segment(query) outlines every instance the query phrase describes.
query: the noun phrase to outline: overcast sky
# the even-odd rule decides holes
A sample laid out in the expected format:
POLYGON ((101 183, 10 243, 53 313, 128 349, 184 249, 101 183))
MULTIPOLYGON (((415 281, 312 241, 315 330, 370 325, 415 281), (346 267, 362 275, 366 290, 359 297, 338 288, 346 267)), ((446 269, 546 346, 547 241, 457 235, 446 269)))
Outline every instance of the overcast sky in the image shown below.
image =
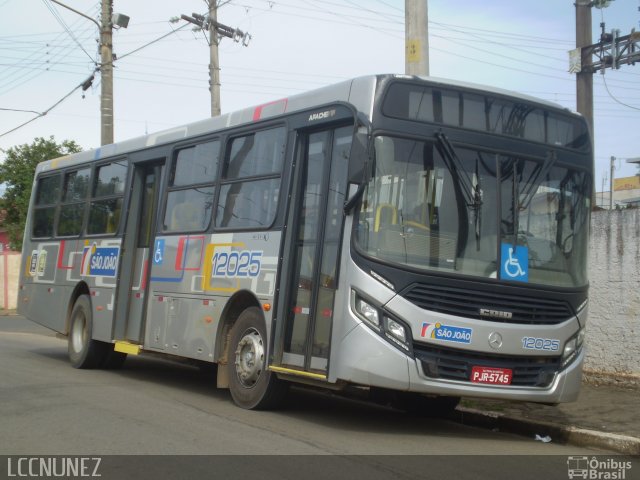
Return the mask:
MULTIPOLYGON (((404 0, 222 0, 217 19, 222 23, 251 34, 252 40, 246 47, 224 38, 220 48, 223 113, 274 100, 367 73, 404 73, 404 0)), ((431 76, 469 81, 530 94, 575 110, 575 77, 568 73, 568 51, 575 46, 575 0, 428 0, 431 76)), ((9 134, 4 134, 55 104, 92 74, 98 57, 96 24, 47 0, 0 0, 0 149, 32 142, 35 137, 55 136, 55 140, 73 139, 86 149, 100 145, 99 75, 84 96, 79 89, 45 116, 9 134)), ((170 17, 206 11, 204 0, 114 0, 114 11, 131 16, 129 27, 114 32, 114 52, 122 59, 115 62, 114 92, 115 140, 119 141, 205 118, 211 113, 208 86, 208 46, 202 33, 192 32, 185 22, 169 23, 170 17), (126 55, 169 33, 166 38, 126 55)), ((616 178, 637 174, 636 166, 626 164, 625 158, 640 157, 640 64, 594 75, 596 188, 599 192, 613 156, 617 157, 616 178)), ((640 0, 614 0, 608 9, 593 9, 593 39, 598 41, 602 19, 608 31, 617 27, 623 36, 640 27, 640 0)), ((95 0, 63 0, 67 5, 99 19, 100 2, 95 0)))

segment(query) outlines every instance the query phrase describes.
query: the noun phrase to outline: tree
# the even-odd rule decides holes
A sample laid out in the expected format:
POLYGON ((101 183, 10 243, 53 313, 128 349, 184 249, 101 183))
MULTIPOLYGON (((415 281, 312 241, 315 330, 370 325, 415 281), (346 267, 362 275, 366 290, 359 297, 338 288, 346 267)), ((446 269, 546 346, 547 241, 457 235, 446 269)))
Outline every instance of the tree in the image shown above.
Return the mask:
POLYGON ((6 187, 4 195, 0 202, 1 207, 7 211, 3 224, 8 234, 11 248, 20 250, 22 246, 22 241, 36 166, 39 162, 56 158, 81 151, 81 147, 74 140, 65 140, 58 144, 51 135, 48 140, 42 137, 35 138, 31 145, 25 144, 13 147, 2 151, 6 156, 4 163, 0 164, 0 183, 4 183, 6 187))

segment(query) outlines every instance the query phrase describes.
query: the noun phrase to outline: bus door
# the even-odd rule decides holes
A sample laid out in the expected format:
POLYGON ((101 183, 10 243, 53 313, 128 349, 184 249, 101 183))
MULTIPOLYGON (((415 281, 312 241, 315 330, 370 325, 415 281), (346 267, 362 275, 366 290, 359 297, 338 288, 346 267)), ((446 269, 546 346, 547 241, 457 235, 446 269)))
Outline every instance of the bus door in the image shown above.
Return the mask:
POLYGON ((149 251, 153 245, 160 194, 162 174, 164 167, 164 159, 133 163, 134 170, 129 201, 127 219, 122 247, 121 260, 115 311, 114 340, 127 340, 141 344, 143 337, 143 323, 151 264, 153 252, 149 251))
POLYGON ((349 154, 354 127, 349 126, 305 134, 301 135, 294 184, 294 191, 287 221, 288 225, 284 256, 287 260, 281 273, 280 290, 285 292, 284 308, 278 308, 278 316, 284 320, 284 324, 276 328, 275 353, 272 366, 293 371, 320 379, 325 379, 328 369, 335 291, 337 287, 341 240, 343 227, 343 207, 347 185, 349 154))

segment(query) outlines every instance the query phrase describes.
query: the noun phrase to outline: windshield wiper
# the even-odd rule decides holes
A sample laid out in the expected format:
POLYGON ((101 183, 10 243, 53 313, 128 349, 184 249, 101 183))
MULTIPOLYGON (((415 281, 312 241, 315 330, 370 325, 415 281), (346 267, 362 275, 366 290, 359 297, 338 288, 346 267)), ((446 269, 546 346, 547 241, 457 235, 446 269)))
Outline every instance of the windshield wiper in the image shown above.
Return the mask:
POLYGON ((549 172, 554 165, 557 159, 555 151, 549 151, 543 164, 533 172, 531 179, 527 183, 522 193, 523 197, 522 201, 518 200, 520 209, 526 210, 535 195, 539 184, 549 172))
POLYGON ((481 215, 482 195, 481 182, 479 172, 479 162, 482 158, 479 152, 476 160, 475 185, 469 174, 465 169, 454 148, 444 133, 438 132, 435 136, 438 141, 437 148, 453 178, 456 186, 458 186, 457 190, 461 192, 467 207, 473 210, 474 220, 474 232, 476 240, 476 249, 480 251, 481 223, 481 215))
POLYGON ((442 156, 446 166, 456 181, 462 185, 461 192, 468 207, 478 209, 482 204, 482 194, 479 183, 474 186, 470 177, 456 153, 454 148, 444 133, 438 132, 435 136, 438 141, 437 146, 438 151, 442 156))

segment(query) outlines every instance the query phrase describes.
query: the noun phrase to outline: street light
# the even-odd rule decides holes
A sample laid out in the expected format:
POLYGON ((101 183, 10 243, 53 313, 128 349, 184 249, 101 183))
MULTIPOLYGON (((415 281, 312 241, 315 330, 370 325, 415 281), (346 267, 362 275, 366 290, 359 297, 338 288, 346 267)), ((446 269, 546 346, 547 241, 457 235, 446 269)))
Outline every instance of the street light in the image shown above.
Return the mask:
POLYGON ((101 145, 112 144, 114 141, 113 108, 113 64, 112 39, 112 32, 113 26, 127 28, 129 20, 128 16, 120 14, 113 14, 112 9, 112 0, 102 0, 101 17, 101 24, 93 18, 57 0, 51 0, 52 2, 61 6, 91 21, 97 25, 100 33, 100 46, 101 60, 99 69, 101 74, 101 145))

